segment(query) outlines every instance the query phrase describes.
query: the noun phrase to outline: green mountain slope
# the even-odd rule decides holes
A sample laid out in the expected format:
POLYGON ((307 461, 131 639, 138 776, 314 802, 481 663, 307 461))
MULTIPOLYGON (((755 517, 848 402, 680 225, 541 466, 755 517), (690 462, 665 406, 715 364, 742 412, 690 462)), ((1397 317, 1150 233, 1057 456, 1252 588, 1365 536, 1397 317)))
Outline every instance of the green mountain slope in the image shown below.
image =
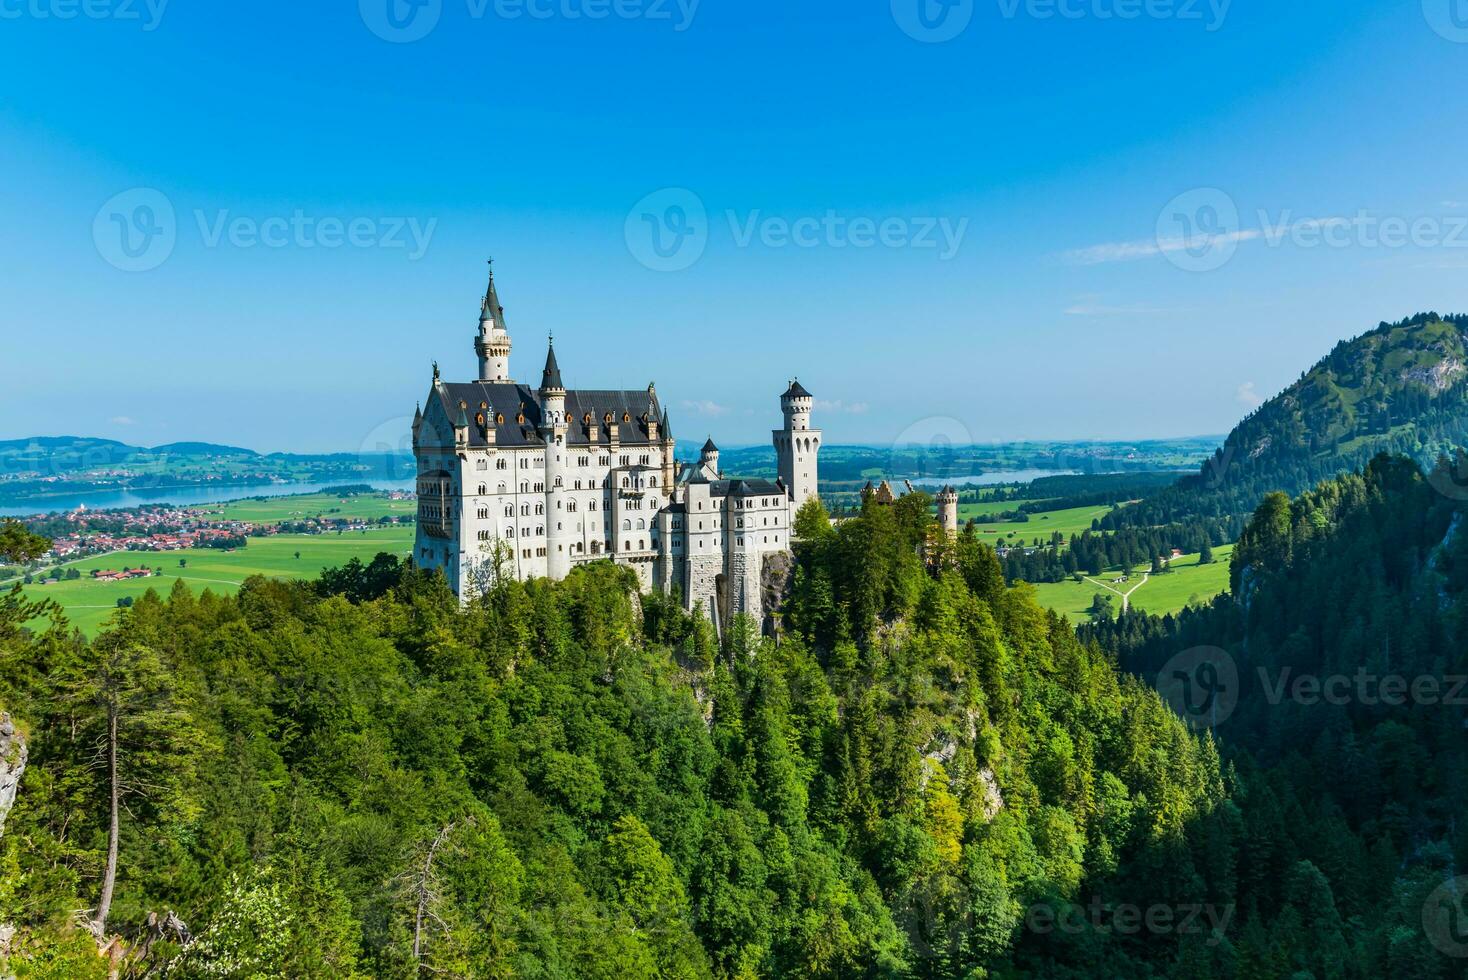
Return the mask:
POLYGON ((1260 915, 1259 925, 1242 929, 1235 944, 1240 976, 1468 977, 1468 934, 1462 930, 1460 896, 1468 847, 1468 742, 1464 738, 1468 688, 1468 544, 1462 502, 1446 496, 1409 459, 1381 457, 1361 472, 1327 482, 1293 500, 1271 493, 1250 522, 1233 555, 1234 593, 1166 619, 1136 613, 1085 627, 1081 634, 1115 651, 1121 666, 1163 684, 1179 672, 1194 685, 1183 710, 1213 727, 1227 767, 1240 774, 1234 797, 1244 809, 1238 903, 1260 915))
POLYGON ((1134 507, 1108 515, 1102 526, 1109 529, 1203 519, 1229 524, 1232 538, 1265 494, 1276 489, 1293 495, 1340 474, 1357 470, 1379 452, 1401 453, 1426 464, 1468 441, 1468 317, 1423 313, 1341 343, 1296 382, 1244 419, 1200 470, 1134 507))

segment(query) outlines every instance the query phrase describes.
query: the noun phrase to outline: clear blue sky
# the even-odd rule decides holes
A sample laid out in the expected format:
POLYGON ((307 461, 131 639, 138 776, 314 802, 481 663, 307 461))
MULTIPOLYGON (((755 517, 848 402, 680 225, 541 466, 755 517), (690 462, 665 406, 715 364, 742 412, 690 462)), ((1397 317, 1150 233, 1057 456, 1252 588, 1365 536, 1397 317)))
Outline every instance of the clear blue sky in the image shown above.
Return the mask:
MULTIPOLYGON (((944 21, 934 0, 919 22, 914 0, 791 2, 688 0, 548 0, 474 0, 209 3, 94 0, 88 17, 78 0, 0 0, 1 322, 5 336, 0 435, 95 434, 146 444, 195 438, 273 450, 351 450, 402 427, 438 359, 447 377, 468 379, 485 256, 494 255, 521 380, 537 381, 550 330, 569 386, 641 386, 655 379, 680 437, 761 442, 778 419, 776 397, 793 374, 815 393, 829 442, 881 441, 935 427, 983 441, 1028 438, 1135 438, 1220 432, 1345 337, 1422 309, 1468 310, 1468 110, 1461 95, 1468 45, 1436 1, 1234 0, 1224 12, 1204 1, 1122 0, 1060 0, 1075 17, 1048 16, 1048 0, 964 0, 944 21), (1170 199, 1198 188, 1219 188, 1241 215, 1214 240, 1227 262, 1191 255, 1158 229, 1170 199), (636 239, 644 214, 671 221, 669 187, 686 189, 706 215, 696 263, 665 272, 636 239), (157 228, 159 198, 176 216, 166 261, 129 272, 115 221, 157 228), (857 248, 838 224, 790 245, 770 220, 824 219, 887 222, 890 241, 857 248), (299 213, 312 224, 270 246, 252 239, 250 225, 299 213), (1382 246, 1369 228, 1384 217, 1420 223, 1414 245, 1382 246), (933 222, 964 233, 954 249, 903 243, 933 222), (330 221, 365 221, 359 244, 330 248, 330 221), (1260 212, 1289 233, 1275 244, 1259 234, 1260 212), (1338 234, 1336 245, 1313 244, 1307 218, 1338 234), (415 222, 427 245, 419 250, 398 220, 415 222), (921 23, 955 38, 926 44, 921 23), (394 22, 422 39, 392 43, 394 22)), ((1185 197, 1183 209, 1211 230, 1216 192, 1185 197)))

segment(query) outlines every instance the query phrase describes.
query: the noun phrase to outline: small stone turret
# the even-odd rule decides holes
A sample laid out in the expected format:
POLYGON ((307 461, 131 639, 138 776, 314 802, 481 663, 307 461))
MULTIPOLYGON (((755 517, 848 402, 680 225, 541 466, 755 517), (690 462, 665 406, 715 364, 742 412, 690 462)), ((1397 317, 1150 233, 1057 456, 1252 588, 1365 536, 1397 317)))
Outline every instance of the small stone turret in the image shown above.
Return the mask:
POLYGON ((936 497, 939 521, 947 535, 952 538, 956 538, 959 530, 958 507, 958 495, 956 489, 951 486, 945 486, 938 493, 936 497))
POLYGON ((719 474, 719 450, 710 437, 702 448, 700 456, 700 466, 706 468, 714 474, 719 474))

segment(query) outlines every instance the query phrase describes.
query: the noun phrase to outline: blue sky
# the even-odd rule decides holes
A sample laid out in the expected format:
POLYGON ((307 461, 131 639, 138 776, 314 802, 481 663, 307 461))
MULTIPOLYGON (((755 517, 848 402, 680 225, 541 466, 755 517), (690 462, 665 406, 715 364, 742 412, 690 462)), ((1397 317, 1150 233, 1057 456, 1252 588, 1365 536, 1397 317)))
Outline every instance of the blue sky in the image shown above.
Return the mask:
POLYGON ((0 320, 5 336, 0 438, 83 433, 148 444, 195 438, 273 450, 348 450, 395 438, 439 360, 447 377, 468 378, 486 255, 493 255, 515 345, 513 374, 535 382, 551 330, 568 385, 641 387, 655 379, 680 437, 761 442, 778 419, 777 396, 793 374, 815 393, 829 442, 906 439, 1137 438, 1221 432, 1347 336, 1423 309, 1468 310, 1468 112, 1458 94, 1468 46, 1468 4, 1234 0, 936 0, 807 3, 701 0, 454 0, 217 4, 171 0, 0 0, 0 221, 0 320))

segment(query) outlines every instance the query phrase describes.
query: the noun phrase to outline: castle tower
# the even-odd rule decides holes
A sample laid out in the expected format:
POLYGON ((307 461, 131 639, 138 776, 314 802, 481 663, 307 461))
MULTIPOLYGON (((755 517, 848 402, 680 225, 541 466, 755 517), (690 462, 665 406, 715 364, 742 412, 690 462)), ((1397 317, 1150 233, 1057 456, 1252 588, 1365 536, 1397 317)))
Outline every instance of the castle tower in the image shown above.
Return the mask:
POLYGON ((548 575, 556 581, 569 574, 571 565, 571 549, 577 537, 574 527, 575 518, 565 509, 564 476, 568 468, 566 437, 567 429, 565 406, 566 393, 551 340, 539 390, 542 413, 540 432, 545 444, 545 499, 548 575))
POLYGON ((675 485, 676 476, 675 467, 675 444, 671 429, 668 411, 664 408, 659 428, 662 444, 662 476, 663 486, 669 488, 670 496, 675 485))
POLYGON ((701 449, 699 465, 707 469, 716 476, 719 472, 719 450, 710 437, 701 449))
POLYGON ((483 382, 510 382, 509 357, 512 345, 504 320, 504 310, 498 299, 491 260, 487 290, 482 302, 479 331, 474 344, 479 363, 479 380, 483 382))
POLYGON ((951 538, 957 537, 959 527, 958 510, 958 495, 956 489, 951 486, 946 486, 940 490, 936 497, 939 520, 944 531, 951 538))
POLYGON ((780 399, 785 427, 772 433, 777 454, 779 476, 788 490, 796 508, 818 493, 818 455, 823 435, 821 431, 810 427, 813 396, 795 379, 780 399))

